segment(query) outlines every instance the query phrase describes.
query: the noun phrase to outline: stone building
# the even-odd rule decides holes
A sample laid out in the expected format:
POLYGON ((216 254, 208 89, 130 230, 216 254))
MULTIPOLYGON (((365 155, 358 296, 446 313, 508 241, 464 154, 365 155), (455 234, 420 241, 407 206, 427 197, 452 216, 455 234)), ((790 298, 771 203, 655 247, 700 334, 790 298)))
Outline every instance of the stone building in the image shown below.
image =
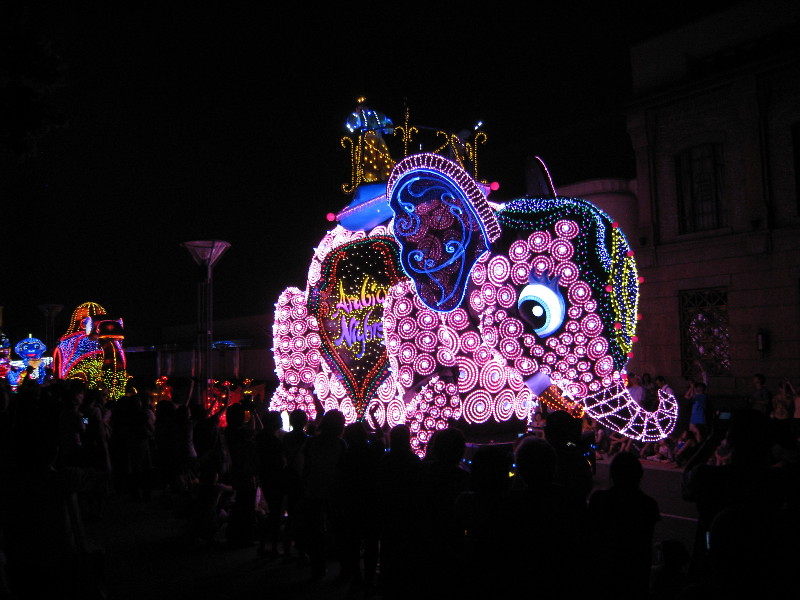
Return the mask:
POLYGON ((639 337, 629 371, 665 375, 678 394, 684 392, 686 378, 706 377, 711 394, 740 398, 750 392, 753 373, 765 373, 771 390, 785 377, 800 385, 800 5, 789 1, 741 2, 725 11, 641 43, 631 48, 633 100, 627 108, 627 125, 636 158, 637 179, 593 181, 559 188, 559 194, 586 197, 617 217, 635 249, 640 273, 645 279, 641 287, 639 337))

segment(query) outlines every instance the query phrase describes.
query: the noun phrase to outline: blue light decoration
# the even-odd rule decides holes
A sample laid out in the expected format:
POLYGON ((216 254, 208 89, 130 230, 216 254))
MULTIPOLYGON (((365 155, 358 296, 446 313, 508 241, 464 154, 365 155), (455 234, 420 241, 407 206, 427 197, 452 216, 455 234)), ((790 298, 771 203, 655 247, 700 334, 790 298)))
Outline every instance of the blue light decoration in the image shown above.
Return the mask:
POLYGON ((531 325, 535 334, 541 338, 547 337, 558 330, 563 323, 566 313, 566 308, 563 296, 558 286, 558 276, 549 279, 545 270, 540 277, 533 270, 529 275, 529 284, 521 292, 517 303, 521 318, 531 325))
POLYGON ((377 226, 391 218, 392 214, 386 194, 386 187, 385 182, 363 183, 356 188, 352 202, 336 215, 336 220, 346 229, 350 231, 367 231, 377 226))
POLYGON ((352 133, 362 133, 371 131, 385 135, 390 135, 393 131, 393 123, 386 115, 377 111, 368 108, 364 103, 366 99, 362 97, 358 99, 359 104, 355 111, 348 116, 345 125, 348 131, 352 133))
POLYGON ((43 342, 29 334, 28 338, 25 338, 16 344, 14 349, 21 360, 11 360, 10 365, 10 371, 7 376, 12 390, 16 390, 21 383, 28 377, 40 384, 44 382, 47 375, 47 370, 52 364, 52 357, 43 357, 47 348, 43 342))

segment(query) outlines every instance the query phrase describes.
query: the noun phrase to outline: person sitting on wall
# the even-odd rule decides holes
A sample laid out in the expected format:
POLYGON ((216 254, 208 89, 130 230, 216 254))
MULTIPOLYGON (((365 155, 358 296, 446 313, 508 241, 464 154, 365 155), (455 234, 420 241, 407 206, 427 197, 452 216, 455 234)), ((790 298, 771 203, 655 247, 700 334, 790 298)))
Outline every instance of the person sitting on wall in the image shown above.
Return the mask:
POLYGON ((681 435, 676 444, 674 454, 674 459, 677 467, 681 467, 687 464, 687 463, 697 449, 698 445, 695 432, 686 429, 681 435))

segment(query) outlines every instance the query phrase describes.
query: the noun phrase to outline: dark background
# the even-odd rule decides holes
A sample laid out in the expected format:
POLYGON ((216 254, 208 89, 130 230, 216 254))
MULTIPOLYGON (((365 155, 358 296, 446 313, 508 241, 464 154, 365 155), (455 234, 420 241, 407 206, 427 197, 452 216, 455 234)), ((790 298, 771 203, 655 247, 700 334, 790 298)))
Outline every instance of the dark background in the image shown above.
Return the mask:
POLYGON ((3 3, 0 15, 0 107, 0 240, 0 305, 4 307, 3 328, 13 343, 28 333, 44 339, 46 322, 36 305, 44 303, 64 304, 54 330, 59 337, 77 303, 94 300, 125 320, 128 345, 161 343, 161 326, 195 322, 197 272, 181 241, 219 238, 233 244, 214 270, 215 318, 267 314, 285 286, 303 287, 312 249, 329 226, 325 216, 350 202, 339 187, 349 178, 348 154, 340 145, 344 122, 360 95, 399 124, 408 105, 412 124, 458 131, 483 120, 489 140, 482 150, 479 175, 502 185, 494 197, 506 200, 524 194, 524 161, 536 153, 547 161, 557 186, 596 177, 634 177, 633 154, 625 128, 624 105, 630 98, 629 45, 732 2, 671 3, 639 1, 597 4, 486 3, 472 10, 455 5, 349 3, 317 10, 305 3, 229 3, 213 5, 180 2, 90 3, 3 3))

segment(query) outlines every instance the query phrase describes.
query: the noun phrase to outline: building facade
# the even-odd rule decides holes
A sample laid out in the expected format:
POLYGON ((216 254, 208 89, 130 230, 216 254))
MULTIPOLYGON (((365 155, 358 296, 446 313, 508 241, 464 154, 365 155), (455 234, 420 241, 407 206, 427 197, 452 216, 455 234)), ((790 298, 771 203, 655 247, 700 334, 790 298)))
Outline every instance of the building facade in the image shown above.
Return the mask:
POLYGON ((644 282, 641 286, 639 336, 629 370, 665 375, 678 394, 685 389, 684 379, 706 378, 711 394, 739 396, 749 393, 753 374, 764 373, 772 390, 786 377, 800 384, 800 66, 800 12, 796 3, 777 1, 739 4, 724 12, 632 47, 631 54, 634 100, 628 108, 628 130, 636 157, 637 177, 625 192, 626 199, 634 193, 637 207, 626 214, 628 232, 644 282))

